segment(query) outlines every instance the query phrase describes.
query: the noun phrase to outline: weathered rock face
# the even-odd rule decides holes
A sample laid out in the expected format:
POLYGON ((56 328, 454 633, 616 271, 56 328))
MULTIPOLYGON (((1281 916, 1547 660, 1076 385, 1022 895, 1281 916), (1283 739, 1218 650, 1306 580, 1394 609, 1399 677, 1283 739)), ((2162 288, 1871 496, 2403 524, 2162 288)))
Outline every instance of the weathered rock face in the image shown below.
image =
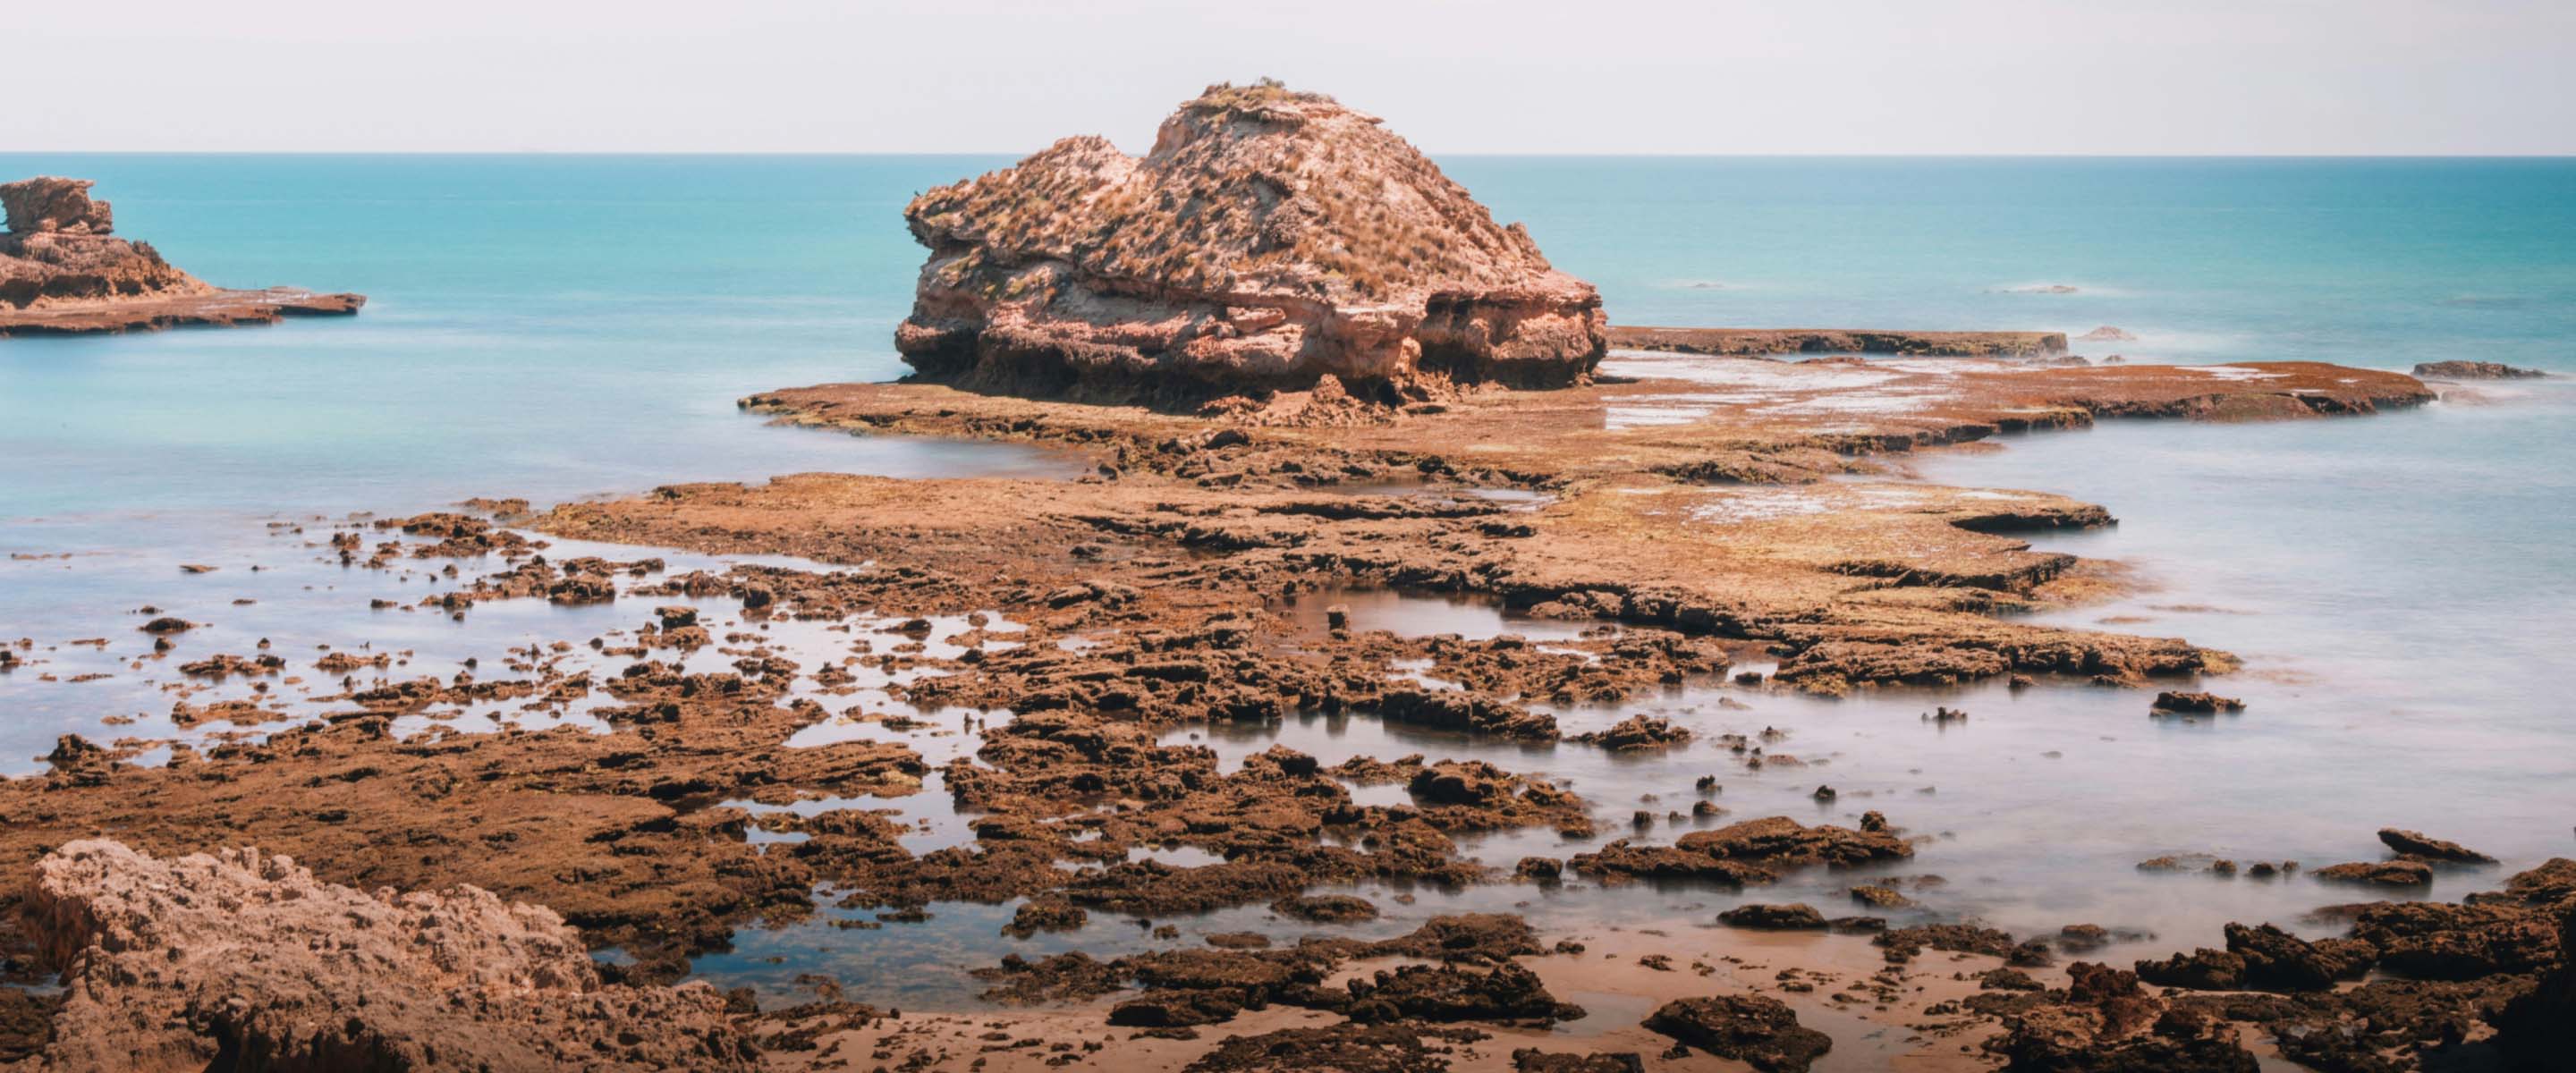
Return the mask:
POLYGON ((923 194, 905 212, 915 238, 930 248, 911 317, 897 330, 897 347, 923 377, 983 390, 1107 399, 1207 397, 1263 388, 1305 388, 1328 374, 1365 393, 1449 381, 1544 387, 1582 382, 1607 350, 1599 293, 1589 284, 1553 269, 1520 225, 1503 226, 1406 141, 1328 97, 1265 84, 1212 87, 1165 121, 1149 154, 1130 158, 1100 137, 1068 138, 1010 168, 923 194))
POLYGON ((0 208, 5 208, 8 232, 0 235, 0 336, 110 333, 188 325, 218 326, 272 323, 283 317, 354 314, 366 299, 353 293, 319 294, 298 288, 231 290, 214 287, 171 265, 148 243, 113 237, 110 203, 89 198, 90 180, 39 177, 0 185, 0 208))
POLYGON ((46 232, 105 236, 113 231, 110 203, 89 198, 88 192, 94 181, 43 176, 0 185, 0 210, 4 210, 8 232, 18 234, 46 232))
POLYGON ((148 244, 112 237, 110 203, 89 198, 90 180, 39 177, 0 185, 0 208, 5 208, 8 233, 0 236, 0 310, 59 303, 153 296, 208 294, 214 289, 168 263, 148 244))
POLYGON ((725 1016, 721 997, 703 984, 661 989, 603 985, 577 934, 550 909, 507 902, 464 885, 442 893, 372 894, 319 882, 289 859, 245 849, 159 861, 110 840, 69 842, 41 862, 26 913, 47 956, 64 967, 67 992, 41 1068, 73 1070, 332 1069, 475 1070, 564 1069, 750 1069, 754 1055, 725 1016))

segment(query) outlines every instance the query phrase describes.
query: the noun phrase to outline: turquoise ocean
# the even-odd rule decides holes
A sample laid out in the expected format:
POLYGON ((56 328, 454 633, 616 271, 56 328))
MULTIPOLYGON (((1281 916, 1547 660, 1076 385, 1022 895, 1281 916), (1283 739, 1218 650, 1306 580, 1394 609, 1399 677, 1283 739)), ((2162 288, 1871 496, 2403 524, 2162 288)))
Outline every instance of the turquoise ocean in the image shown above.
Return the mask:
MULTIPOLYGON (((2554 372, 2556 379, 2471 386, 2417 412, 2252 426, 2141 421, 2009 439, 2001 451, 1924 458, 1913 468, 1943 483, 2052 490, 2107 505, 2123 524, 2041 545, 2123 561, 2146 588, 2139 596, 2050 618, 2189 639, 2243 653, 2248 668, 2210 686, 2251 702, 2244 716, 2187 724, 2147 720, 2142 696, 2081 686, 1874 693, 1842 702, 1756 694, 1745 716, 1686 691, 1659 706, 1792 728, 1797 752, 1830 768, 1729 782, 1737 815, 1818 812, 1806 793, 1820 779, 1938 839, 1910 868, 1946 876, 1941 906, 2026 931, 2084 920, 2162 932, 2153 953, 2212 942, 2222 920, 2278 919, 2345 897, 2309 882, 2200 884, 2136 873, 2139 858, 2187 852, 2321 864, 2378 857, 2378 826, 2414 827, 2498 854, 2504 869, 2445 876, 2434 893, 2451 898, 2553 855, 2576 855, 2576 454, 2576 159, 1778 159, 1462 157, 1442 164, 1503 220, 1524 220, 1557 266, 1598 283, 1617 323, 2130 332, 2136 341, 2076 344, 2078 353, 2184 365, 2301 358, 2402 371, 2424 360, 2492 360, 2554 372), (1971 723, 1939 732, 1917 720, 1934 703, 1969 707, 1971 723)), ((271 566, 207 575, 204 645, 272 634, 338 641, 354 631, 456 657, 560 626, 533 620, 505 638, 365 616, 384 579, 317 577, 267 531, 275 520, 431 509, 470 496, 525 496, 541 504, 673 483, 823 470, 909 475, 1064 472, 1062 462, 1015 449, 775 429, 734 409, 736 397, 774 387, 899 376, 891 341, 922 257, 899 214, 916 191, 1009 163, 1007 157, 204 156, 0 154, 0 178, 53 173, 97 179, 120 229, 210 282, 362 291, 372 299, 361 317, 257 329, 0 341, 0 640, 131 639, 134 607, 183 601, 176 563, 271 566)), ((700 971, 782 993, 795 972, 840 969, 863 994, 934 1003, 965 993, 961 977, 871 967, 974 964, 1004 952, 1145 943, 1134 927, 1011 943, 994 936, 1011 907, 938 906, 927 925, 747 932, 700 971)), ((1623 817, 1622 787, 1687 780, 1721 761, 1713 750, 1644 762, 1311 721, 1220 739, 1229 752, 1280 740, 1327 756, 1441 750, 1564 775, 1623 817)), ((60 733, 114 736, 100 718, 168 708, 140 682, 44 682, 0 674, 0 772, 28 773, 60 733)), ((1548 920, 1703 921, 1734 894, 1585 888, 1551 895, 1526 911, 1548 920)), ((1450 906, 1501 907, 1533 895, 1507 887, 1427 893, 1383 928, 1450 906)), ((1548 836, 1482 846, 1491 861, 1570 850, 1548 836)), ((1761 900, 1834 897, 1824 878, 1761 900)), ((1201 922, 1216 931, 1260 916, 1241 910, 1201 922)), ((1617 719, 1603 710, 1565 713, 1569 725, 1617 719)))

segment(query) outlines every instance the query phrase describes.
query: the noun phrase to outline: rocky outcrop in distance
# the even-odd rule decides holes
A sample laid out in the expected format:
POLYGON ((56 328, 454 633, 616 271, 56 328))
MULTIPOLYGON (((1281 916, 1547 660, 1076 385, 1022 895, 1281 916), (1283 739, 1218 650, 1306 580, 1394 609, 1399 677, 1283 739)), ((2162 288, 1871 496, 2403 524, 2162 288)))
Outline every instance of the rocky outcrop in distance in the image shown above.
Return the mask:
POLYGON ((2063 332, 1709 328, 1618 325, 1608 329, 1608 345, 1623 350, 1744 357, 1802 354, 1867 354, 1966 357, 2041 358, 2065 356, 2070 346, 2063 332))
POLYGON ((5 209, 8 233, 0 236, 0 312, 39 306, 127 298, 203 295, 216 289, 171 265, 149 244, 113 237, 111 204, 88 197, 91 180, 39 177, 0 185, 0 209, 5 209))
POLYGON ((1552 268, 1522 225, 1503 226, 1419 151, 1370 117, 1321 94, 1292 91, 1268 80, 1252 86, 1215 85, 1165 120, 1149 153, 1131 158, 1100 137, 1069 137, 1009 168, 925 193, 905 210, 913 234, 931 252, 896 345, 921 378, 986 391, 1107 401, 1182 400, 1314 386, 1329 376, 1367 399, 1419 395, 1453 382, 1540 388, 1582 383, 1606 351, 1601 301, 1594 286, 1552 268))
POLYGON ((114 332, 175 326, 270 323, 284 316, 353 314, 366 300, 357 294, 317 294, 299 289, 231 290, 215 287, 172 265, 148 243, 114 236, 111 203, 89 197, 92 180, 42 176, 0 185, 0 210, 5 210, 8 232, 0 235, 0 336, 114 332))
POLYGON ((70 842, 40 861, 25 913, 48 963, 63 966, 66 994, 36 1068, 49 1070, 372 1069, 427 1071, 572 1069, 613 1070, 749 1070, 756 1056, 725 1014, 723 998, 703 983, 670 988, 605 985, 577 933, 549 908, 507 902, 469 885, 434 893, 365 892, 321 882, 289 858, 242 848, 161 861, 108 839, 70 842))
POLYGON ((2496 362, 2464 360, 2451 360, 2416 364, 2412 374, 2421 379, 2463 380, 2478 379, 2537 379, 2549 375, 2539 370, 2520 368, 2496 362))

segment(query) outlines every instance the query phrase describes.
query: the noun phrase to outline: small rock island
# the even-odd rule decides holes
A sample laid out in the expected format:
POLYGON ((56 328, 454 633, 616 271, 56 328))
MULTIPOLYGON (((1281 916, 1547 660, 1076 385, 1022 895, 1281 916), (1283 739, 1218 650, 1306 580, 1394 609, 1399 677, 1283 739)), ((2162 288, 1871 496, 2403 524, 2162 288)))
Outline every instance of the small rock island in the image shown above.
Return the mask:
POLYGON ((1417 149, 1370 117, 1321 94, 1293 91, 1268 80, 1249 86, 1213 85, 1166 120, 1145 157, 1127 157, 1103 137, 1069 137, 1007 169, 927 192, 905 211, 913 235, 932 251, 896 345, 921 379, 978 390, 1101 401, 1213 397, 1251 388, 1306 389, 1329 375, 1359 395, 1418 394, 1455 382, 1538 388, 1581 384, 1608 350, 1601 299, 1593 285, 1553 269, 1523 226, 1503 226, 1417 149))
POLYGON ((196 325, 219 326, 272 323, 286 316, 353 315, 366 301, 361 294, 320 294, 288 286, 244 291, 214 287, 169 263, 150 244, 114 236, 111 203, 90 197, 91 180, 43 176, 0 185, 0 208, 5 208, 7 232, 0 236, 0 335, 112 333, 196 325))

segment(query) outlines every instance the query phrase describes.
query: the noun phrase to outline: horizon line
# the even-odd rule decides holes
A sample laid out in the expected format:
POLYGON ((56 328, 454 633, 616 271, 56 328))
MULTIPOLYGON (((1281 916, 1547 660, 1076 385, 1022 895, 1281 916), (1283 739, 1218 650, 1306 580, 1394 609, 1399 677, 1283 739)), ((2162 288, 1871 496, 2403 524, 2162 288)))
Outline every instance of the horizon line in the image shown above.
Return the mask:
MULTIPOLYGON (((2455 153, 2416 152, 2324 153, 2167 153, 1809 152, 1735 153, 1482 151, 1438 152, 1425 150, 1423 155, 1437 159, 1482 158, 1559 159, 1786 160, 2576 160, 2576 151, 2455 153)), ((10 149, 0 151, 0 157, 58 155, 245 157, 265 156, 392 157, 558 156, 563 157, 999 157, 1024 158, 1034 151, 989 150, 486 149, 339 149, 10 149)))

